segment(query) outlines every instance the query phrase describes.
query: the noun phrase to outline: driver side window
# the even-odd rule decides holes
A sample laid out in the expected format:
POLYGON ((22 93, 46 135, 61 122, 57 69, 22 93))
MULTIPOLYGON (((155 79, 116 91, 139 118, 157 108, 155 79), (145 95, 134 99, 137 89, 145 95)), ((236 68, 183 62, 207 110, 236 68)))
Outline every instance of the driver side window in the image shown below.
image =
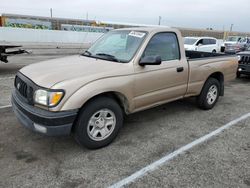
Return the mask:
POLYGON ((159 33, 155 35, 154 35, 149 42, 143 54, 143 57, 150 56, 160 56, 162 60, 163 61, 167 61, 171 60, 180 59, 180 54, 178 41, 176 35, 173 33, 159 33))

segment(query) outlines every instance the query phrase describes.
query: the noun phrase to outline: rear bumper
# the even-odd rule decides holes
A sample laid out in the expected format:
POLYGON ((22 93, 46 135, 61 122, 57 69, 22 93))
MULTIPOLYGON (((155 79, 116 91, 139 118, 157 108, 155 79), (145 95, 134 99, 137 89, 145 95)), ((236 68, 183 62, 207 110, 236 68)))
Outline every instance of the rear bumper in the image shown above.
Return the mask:
POLYGON ((250 64, 239 64, 238 69, 238 73, 248 75, 250 75, 250 64))
POLYGON ((228 54, 235 54, 241 51, 237 50, 226 50, 225 48, 225 53, 228 54))
POLYGON ((13 91, 12 96, 12 107, 15 114, 17 118, 23 126, 35 132, 36 132, 50 136, 68 135, 71 133, 71 129, 76 117, 78 110, 65 111, 61 112, 52 112, 45 110, 29 105, 25 103, 17 96, 16 91, 13 91))

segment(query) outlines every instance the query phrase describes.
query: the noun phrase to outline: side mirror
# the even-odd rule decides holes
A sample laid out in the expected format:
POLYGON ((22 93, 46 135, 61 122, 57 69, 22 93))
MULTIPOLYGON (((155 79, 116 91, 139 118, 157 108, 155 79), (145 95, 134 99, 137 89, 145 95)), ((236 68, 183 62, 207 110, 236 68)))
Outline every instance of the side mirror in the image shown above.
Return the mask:
POLYGON ((160 56, 148 56, 141 58, 141 59, 139 63, 139 65, 143 66, 148 65, 160 65, 162 61, 160 56))
POLYGON ((202 43, 200 43, 197 45, 198 47, 202 46, 202 43))

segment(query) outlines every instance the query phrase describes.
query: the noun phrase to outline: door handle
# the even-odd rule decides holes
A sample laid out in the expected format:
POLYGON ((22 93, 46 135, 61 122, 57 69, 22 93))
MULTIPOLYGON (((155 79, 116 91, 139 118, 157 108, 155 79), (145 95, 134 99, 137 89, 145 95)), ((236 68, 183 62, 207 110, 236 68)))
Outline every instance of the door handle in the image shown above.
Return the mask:
POLYGON ((183 67, 179 67, 175 70, 177 70, 177 72, 183 72, 184 68, 183 67))

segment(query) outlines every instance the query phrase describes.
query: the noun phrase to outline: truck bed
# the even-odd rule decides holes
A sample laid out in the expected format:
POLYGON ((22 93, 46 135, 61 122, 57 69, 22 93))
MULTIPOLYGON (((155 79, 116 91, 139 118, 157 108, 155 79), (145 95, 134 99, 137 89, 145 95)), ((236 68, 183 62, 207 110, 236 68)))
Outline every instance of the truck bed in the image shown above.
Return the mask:
POLYGON ((186 50, 185 52, 186 54, 186 58, 189 60, 196 59, 205 58, 220 57, 225 56, 223 57, 227 56, 231 56, 230 55, 221 53, 214 53, 208 52, 194 51, 190 51, 186 50))

